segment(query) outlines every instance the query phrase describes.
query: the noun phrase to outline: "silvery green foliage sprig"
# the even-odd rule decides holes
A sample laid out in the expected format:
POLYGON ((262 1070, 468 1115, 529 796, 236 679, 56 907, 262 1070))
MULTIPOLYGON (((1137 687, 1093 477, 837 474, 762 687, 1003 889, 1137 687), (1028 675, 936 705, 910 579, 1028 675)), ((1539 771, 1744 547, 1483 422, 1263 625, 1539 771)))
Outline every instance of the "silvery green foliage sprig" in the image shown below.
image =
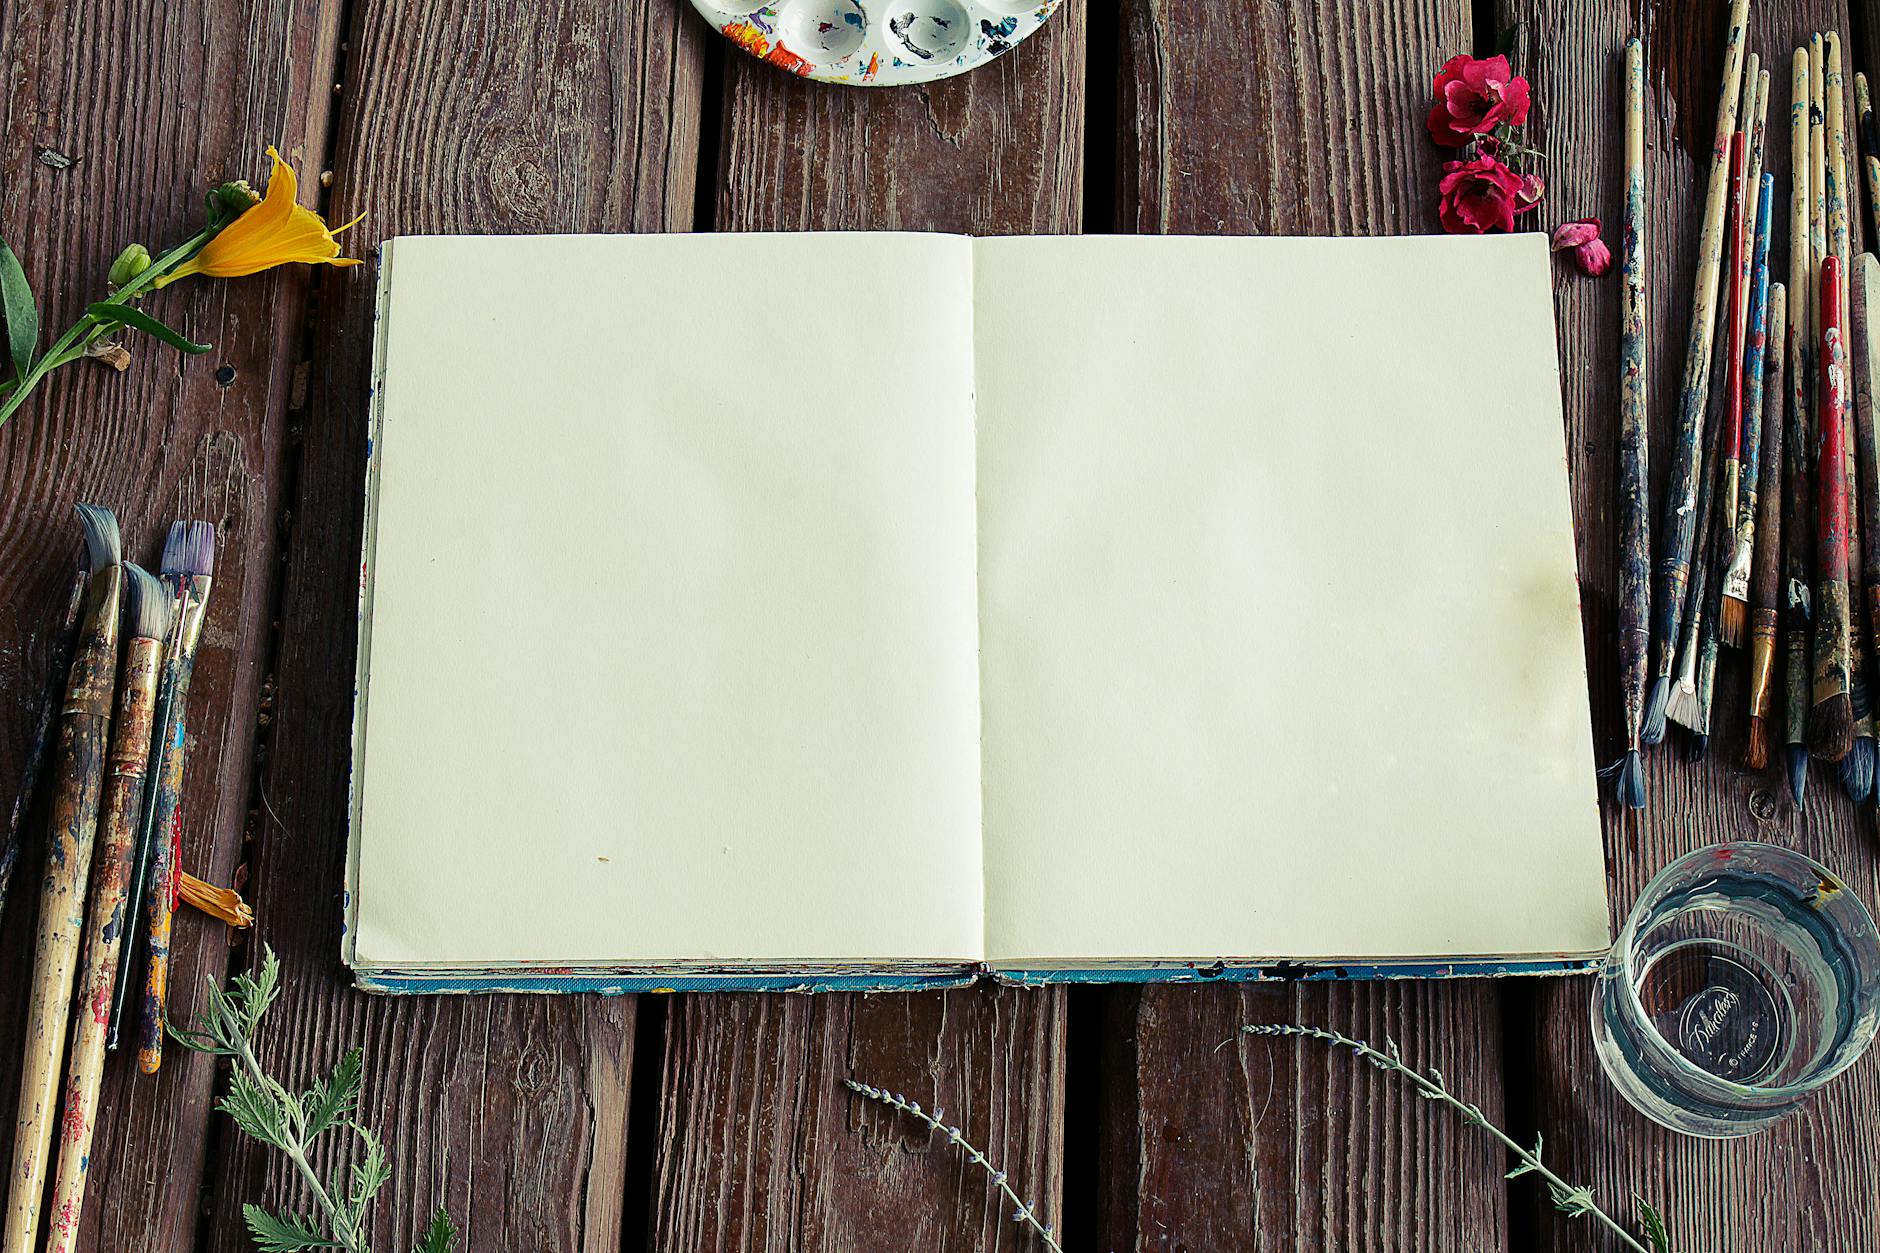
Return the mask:
MULTIPOLYGON (((362 1068, 360 1050, 349 1051, 328 1075, 306 1092, 295 1096, 262 1069, 252 1043, 263 1016, 279 994, 279 960, 266 947, 259 973, 234 975, 227 990, 211 989, 208 1006, 192 1031, 169 1030, 185 1048, 233 1060, 229 1092, 218 1104, 248 1136, 284 1152, 311 1193, 318 1213, 311 1216, 272 1212, 250 1203, 243 1206, 245 1222, 262 1253, 300 1253, 304 1250, 338 1249, 348 1253, 368 1253, 366 1211, 391 1174, 381 1141, 356 1119, 362 1068), (363 1146, 362 1156, 343 1176, 324 1183, 311 1166, 312 1144, 319 1136, 341 1128, 351 1129, 363 1146)), ((439 1207, 413 1253, 452 1253, 457 1233, 445 1209, 439 1207)))
POLYGON ((1288 1024, 1261 1024, 1242 1027, 1243 1032, 1256 1035, 1308 1038, 1351 1050, 1384 1072, 1399 1075, 1414 1085, 1420 1097, 1450 1106, 1467 1126, 1478 1127, 1502 1143, 1519 1161, 1506 1175, 1510 1180, 1533 1172, 1546 1182, 1555 1207, 1570 1218, 1591 1217, 1609 1227, 1626 1246, 1640 1253, 1670 1253, 1669 1240, 1661 1215, 1640 1197, 1636 1199, 1649 1247, 1596 1204, 1591 1187, 1573 1187, 1541 1162, 1542 1139, 1537 1135, 1534 1147, 1529 1151, 1486 1118, 1479 1106, 1464 1101, 1449 1092, 1441 1072, 1432 1065, 1426 1075, 1404 1062, 1397 1044, 1387 1038, 1385 1051, 1332 1030, 1288 1024))
POLYGON ((1006 1172, 996 1167, 983 1152, 966 1140, 960 1126, 946 1124, 942 1110, 926 1111, 917 1103, 901 1095, 844 1078, 844 1084, 857 1094, 911 1116, 928 1127, 930 1131, 944 1135, 948 1143, 960 1151, 968 1163, 982 1169, 993 1184, 1015 1208, 1012 1217, 1013 1221, 1032 1230, 1052 1253, 1064 1253, 1052 1227, 1038 1218, 1034 1207, 1025 1202, 1011 1186, 1006 1172))

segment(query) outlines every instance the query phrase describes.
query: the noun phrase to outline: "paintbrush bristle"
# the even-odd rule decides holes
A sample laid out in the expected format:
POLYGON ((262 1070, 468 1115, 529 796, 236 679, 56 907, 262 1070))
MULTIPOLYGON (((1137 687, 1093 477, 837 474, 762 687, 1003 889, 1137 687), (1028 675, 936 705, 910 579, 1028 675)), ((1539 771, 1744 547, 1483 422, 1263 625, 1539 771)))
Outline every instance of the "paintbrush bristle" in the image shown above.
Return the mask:
POLYGON ((1669 677, 1660 677, 1654 680, 1649 691, 1640 737, 1642 742, 1648 745, 1654 745, 1663 741, 1666 731, 1666 708, 1669 697, 1671 683, 1669 677))
POLYGON ((1856 804, 1864 803, 1873 793, 1875 766, 1875 748, 1873 738, 1857 737, 1848 753, 1839 764, 1840 777, 1845 791, 1856 804))
POLYGON ((1747 603, 1743 600, 1727 596, 1721 599, 1721 611, 1719 621, 1719 636, 1723 643, 1730 647, 1741 647, 1746 625, 1747 603))
POLYGON ((80 503, 75 506, 84 531, 89 571, 96 572, 119 564, 121 560, 121 546, 119 526, 113 512, 102 506, 80 503))
POLYGON ((1752 714, 1749 724, 1748 741, 1745 752, 1745 766, 1753 770, 1763 770, 1768 765, 1768 735, 1766 718, 1752 714))
POLYGON ((1672 686, 1664 711, 1664 716, 1670 720, 1688 728, 1695 729, 1700 719, 1700 709, 1695 682, 1681 681, 1672 686))
POLYGON ((167 633, 174 602, 161 581, 155 576, 133 563, 125 563, 125 616, 127 629, 133 637, 160 639, 167 633))
POLYGON ((1689 759, 1693 762, 1701 762, 1706 760, 1710 735, 1706 733, 1693 731, 1689 751, 1689 759))
POLYGON ((203 521, 176 521, 170 527, 162 555, 161 570, 164 575, 209 576, 213 574, 216 534, 214 524, 203 521))
POLYGON ((1852 748, 1854 723, 1851 698, 1843 692, 1815 704, 1810 711, 1808 731, 1810 747, 1815 755, 1827 761, 1839 763, 1852 748))
POLYGON ((1809 753, 1805 744, 1790 744, 1786 746, 1788 783, 1792 799, 1798 807, 1804 802, 1809 766, 1809 753))
POLYGON ((1633 809, 1642 809, 1645 805, 1645 793, 1641 754, 1635 749, 1627 752, 1621 762, 1615 785, 1615 794, 1622 804, 1633 809))

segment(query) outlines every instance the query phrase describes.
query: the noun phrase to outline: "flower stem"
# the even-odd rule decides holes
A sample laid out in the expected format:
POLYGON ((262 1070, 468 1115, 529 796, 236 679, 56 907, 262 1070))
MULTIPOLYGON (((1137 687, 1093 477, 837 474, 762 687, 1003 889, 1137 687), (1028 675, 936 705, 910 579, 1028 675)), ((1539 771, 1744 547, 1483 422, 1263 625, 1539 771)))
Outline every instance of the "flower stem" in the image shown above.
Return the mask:
POLYGON ((1444 1103, 1457 1111, 1466 1123, 1478 1126, 1499 1141, 1531 1171, 1547 1182, 1555 1196, 1578 1193, 1585 1198, 1585 1208, 1567 1212, 1591 1214, 1611 1229, 1627 1247, 1641 1253, 1653 1253, 1616 1220, 1590 1200, 1590 1190, 1575 1189, 1542 1162, 1537 1152, 1527 1149, 1486 1119, 1479 1107, 1463 1101, 1449 1092, 1439 1075, 1428 1076, 1408 1066, 1398 1055, 1377 1050, 1367 1043, 1332 1030, 1287 1024, 1262 1024, 1242 1027, 1244 1034, 1311 1038, 1351 1050, 1382 1070, 1404 1076, 1417 1087, 1425 1098, 1444 1103))
POLYGON ((996 1168, 985 1154, 966 1140, 961 1128, 944 1124, 939 1109, 929 1113, 918 1104, 901 1095, 844 1078, 844 1083, 851 1091, 913 1117, 933 1131, 943 1133, 952 1145, 959 1148, 969 1163, 982 1169, 1014 1208, 1013 1220, 1029 1227, 1052 1253, 1064 1253, 1052 1229, 1038 1219, 1033 1208, 1022 1199, 1010 1185, 1006 1173, 996 1168))
MULTIPOLYGON (((109 331, 116 323, 88 312, 47 349, 22 377, 10 381, 0 403, 0 424, 4 424, 50 371, 83 356, 83 347, 109 331)), ((99 303, 109 305, 123 305, 190 257, 216 234, 218 227, 205 229, 155 259, 147 269, 99 303)))
POLYGON ((363 1237, 343 1211, 333 1201, 311 1165, 306 1151, 304 1114, 299 1102, 278 1085, 261 1067, 246 1033, 237 1033, 235 1039, 237 1057, 255 1082, 273 1093, 287 1124, 279 1147, 292 1163, 309 1189, 337 1239, 348 1253, 370 1253, 363 1237))

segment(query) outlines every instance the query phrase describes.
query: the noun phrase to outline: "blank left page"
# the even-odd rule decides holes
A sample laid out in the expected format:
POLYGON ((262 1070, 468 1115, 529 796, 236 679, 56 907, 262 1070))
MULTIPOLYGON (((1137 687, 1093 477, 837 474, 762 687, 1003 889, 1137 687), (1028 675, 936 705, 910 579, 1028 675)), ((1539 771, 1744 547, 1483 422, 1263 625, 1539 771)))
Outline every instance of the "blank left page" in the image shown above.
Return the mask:
POLYGON ((982 950, 970 244, 955 236, 724 236, 401 237, 383 255, 375 517, 369 511, 353 855, 354 964, 407 966, 974 961, 982 950))

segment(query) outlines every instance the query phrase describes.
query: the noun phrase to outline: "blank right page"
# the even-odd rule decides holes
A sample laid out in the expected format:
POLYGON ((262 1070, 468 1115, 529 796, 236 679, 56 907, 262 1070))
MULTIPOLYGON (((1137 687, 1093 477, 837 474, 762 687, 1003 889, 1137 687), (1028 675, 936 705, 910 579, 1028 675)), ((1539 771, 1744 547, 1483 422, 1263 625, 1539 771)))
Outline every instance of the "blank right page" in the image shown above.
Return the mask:
POLYGON ((1591 954, 1608 944, 1608 918, 1545 236, 1467 239, 1065 238, 979 240, 975 268, 983 792, 988 960, 1006 968, 1168 961, 1544 958, 1591 954))

